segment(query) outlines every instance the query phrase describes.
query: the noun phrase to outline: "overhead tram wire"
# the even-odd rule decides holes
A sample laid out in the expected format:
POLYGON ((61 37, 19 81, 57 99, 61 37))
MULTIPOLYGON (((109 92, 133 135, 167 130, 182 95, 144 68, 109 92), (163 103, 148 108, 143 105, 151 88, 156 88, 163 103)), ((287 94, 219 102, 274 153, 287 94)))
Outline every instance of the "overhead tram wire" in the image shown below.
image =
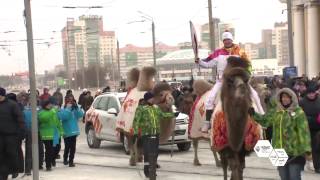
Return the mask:
MULTIPOLYGON (((100 2, 94 2, 101 5, 99 5, 99 6, 108 7, 112 5, 116 2, 116 0, 112 0, 108 2, 106 2, 103 0, 100 2)), ((62 5, 39 5, 43 7, 54 8, 61 8, 64 6, 62 5)), ((89 5, 85 6, 79 6, 65 5, 65 7, 69 7, 67 6, 72 7, 90 7, 89 5)))
MULTIPOLYGON (((0 43, 11 43, 20 42, 24 42, 28 40, 25 39, 20 39, 16 40, 0 40, 0 43)), ((57 38, 56 38, 50 37, 52 38, 35 38, 32 40, 37 41, 47 41, 42 43, 45 43, 50 41, 48 40, 55 40, 53 39, 57 40, 57 38)), ((95 34, 99 32, 100 31, 95 31, 93 32, 89 32, 85 33, 86 35, 95 34)), ((79 31, 77 30, 69 30, 69 32, 72 31, 79 31)), ((60 42, 64 42, 62 41, 56 41, 56 43, 60 42)), ((88 31, 88 28, 87 29, 88 31)))
POLYGON ((162 28, 158 28, 158 29, 164 31, 162 30, 167 31, 177 29, 185 28, 185 26, 189 26, 189 20, 192 20, 194 18, 198 16, 202 9, 206 8, 208 7, 201 7, 191 16, 190 17, 188 21, 187 21, 183 23, 181 23, 173 27, 162 28))

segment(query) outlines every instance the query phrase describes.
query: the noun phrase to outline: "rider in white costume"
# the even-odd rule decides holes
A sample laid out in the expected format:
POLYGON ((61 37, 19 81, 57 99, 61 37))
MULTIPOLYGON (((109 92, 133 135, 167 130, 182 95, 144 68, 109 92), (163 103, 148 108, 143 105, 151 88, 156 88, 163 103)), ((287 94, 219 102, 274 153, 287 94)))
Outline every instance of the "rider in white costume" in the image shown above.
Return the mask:
MULTIPOLYGON (((239 45, 233 43, 233 35, 229 32, 227 31, 223 33, 222 37, 224 46, 221 48, 216 50, 206 58, 204 59, 196 59, 196 63, 200 65, 200 67, 207 68, 211 68, 216 67, 217 69, 217 80, 209 95, 209 96, 206 102, 206 120, 202 126, 202 130, 203 132, 207 132, 210 127, 210 119, 216 105, 216 97, 222 86, 222 79, 223 73, 227 64, 227 58, 231 56, 236 56, 240 57, 246 56, 245 52, 241 49, 239 45)), ((253 99, 253 102, 257 109, 259 113, 264 114, 264 111, 261 105, 260 99, 257 92, 250 86, 252 99, 253 99)), ((248 69, 248 72, 251 73, 251 69, 248 69)))

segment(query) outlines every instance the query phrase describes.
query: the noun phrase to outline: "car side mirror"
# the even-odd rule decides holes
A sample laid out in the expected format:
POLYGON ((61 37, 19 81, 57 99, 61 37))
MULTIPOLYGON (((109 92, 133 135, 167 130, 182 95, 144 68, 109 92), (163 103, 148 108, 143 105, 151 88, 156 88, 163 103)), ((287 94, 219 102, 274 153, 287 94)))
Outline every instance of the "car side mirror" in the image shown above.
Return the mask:
POLYGON ((111 108, 106 112, 109 114, 117 115, 118 113, 116 109, 115 108, 111 108))

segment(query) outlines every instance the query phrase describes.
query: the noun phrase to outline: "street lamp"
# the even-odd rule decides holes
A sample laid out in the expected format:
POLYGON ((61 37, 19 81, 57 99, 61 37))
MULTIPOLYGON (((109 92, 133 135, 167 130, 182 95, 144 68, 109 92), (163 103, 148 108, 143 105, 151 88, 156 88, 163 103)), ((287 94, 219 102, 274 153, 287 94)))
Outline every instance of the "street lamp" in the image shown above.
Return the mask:
POLYGON ((104 7, 102 6, 64 6, 61 8, 68 9, 99 9, 104 7))
POLYGON ((134 21, 131 21, 126 24, 131 24, 139 22, 145 22, 145 20, 138 20, 134 21))
POLYGON ((159 75, 157 66, 156 61, 156 51, 155 36, 155 26, 154 21, 152 16, 151 18, 151 16, 144 13, 140 11, 137 12, 143 15, 141 17, 152 22, 152 35, 153 51, 153 57, 154 67, 156 70, 157 71, 156 80, 157 81, 159 80, 159 76, 157 75, 159 75))

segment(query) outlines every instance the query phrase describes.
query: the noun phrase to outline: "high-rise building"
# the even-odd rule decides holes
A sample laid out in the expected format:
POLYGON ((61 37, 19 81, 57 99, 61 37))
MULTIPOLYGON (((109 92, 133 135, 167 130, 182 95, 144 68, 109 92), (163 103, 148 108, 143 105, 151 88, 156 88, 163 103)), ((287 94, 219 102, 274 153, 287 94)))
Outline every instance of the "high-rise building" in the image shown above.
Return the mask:
MULTIPOLYGON (((202 48, 206 49, 210 49, 210 38, 209 23, 207 23, 201 26, 201 32, 200 30, 201 36, 201 40, 200 44, 202 48)), ((220 23, 220 19, 217 18, 213 18, 214 27, 215 37, 215 48, 218 48, 219 46, 219 33, 218 24, 220 23)))
POLYGON ((275 36, 272 29, 265 29, 263 30, 262 31, 262 41, 260 45, 261 48, 260 49, 259 56, 263 59, 271 59, 276 58, 276 44, 272 43, 275 42, 275 36))
POLYGON ((259 44, 250 43, 246 43, 240 46, 242 46, 242 47, 245 51, 247 55, 250 60, 253 59, 260 59, 259 44))
POLYGON ((116 51, 116 45, 115 32, 111 31, 103 31, 105 32, 101 33, 100 40, 101 43, 100 48, 100 54, 101 64, 103 65, 107 65, 113 63, 115 63, 116 51))
POLYGON ((285 23, 275 23, 274 30, 274 43, 276 46, 276 55, 280 66, 285 66, 289 65, 289 56, 288 37, 288 25, 285 21, 285 23))
POLYGON ((115 31, 103 31, 103 18, 100 16, 80 16, 78 20, 72 18, 68 18, 66 26, 62 30, 63 52, 64 64, 68 72, 69 80, 74 76, 75 72, 79 70, 90 66, 101 65, 106 65, 111 62, 112 58, 116 57, 116 48, 115 31))

